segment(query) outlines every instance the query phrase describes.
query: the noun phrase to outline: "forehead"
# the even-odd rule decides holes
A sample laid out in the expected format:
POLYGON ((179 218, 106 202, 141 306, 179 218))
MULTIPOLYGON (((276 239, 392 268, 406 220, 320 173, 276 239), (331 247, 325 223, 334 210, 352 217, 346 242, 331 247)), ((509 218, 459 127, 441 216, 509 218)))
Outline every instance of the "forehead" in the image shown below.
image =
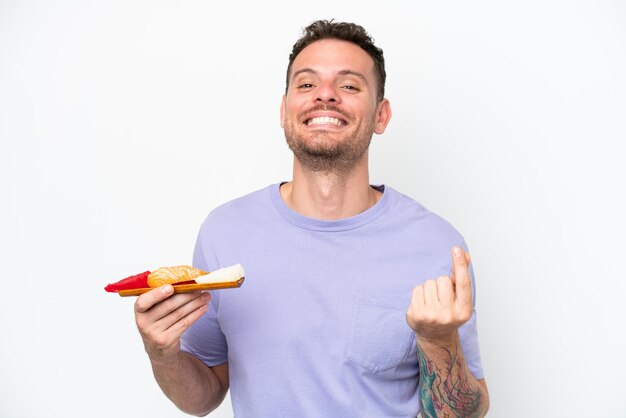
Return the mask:
POLYGON ((322 74, 335 74, 350 71, 361 73, 369 80, 374 83, 374 64, 373 60, 368 53, 355 44, 347 41, 332 39, 323 39, 315 42, 309 45, 300 52, 293 62, 291 70, 292 75, 303 69, 309 69, 322 74))

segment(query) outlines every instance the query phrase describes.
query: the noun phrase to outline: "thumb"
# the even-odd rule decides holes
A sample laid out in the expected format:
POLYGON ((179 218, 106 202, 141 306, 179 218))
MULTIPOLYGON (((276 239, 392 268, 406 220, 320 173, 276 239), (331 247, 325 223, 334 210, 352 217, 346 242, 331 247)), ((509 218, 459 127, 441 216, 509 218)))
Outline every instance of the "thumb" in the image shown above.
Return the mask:
POLYGON ((470 258, 469 254, 464 252, 460 247, 454 247, 452 250, 452 271, 451 278, 455 286, 457 303, 461 305, 469 305, 471 308, 472 302, 472 296, 471 279, 469 271, 469 266, 470 258))

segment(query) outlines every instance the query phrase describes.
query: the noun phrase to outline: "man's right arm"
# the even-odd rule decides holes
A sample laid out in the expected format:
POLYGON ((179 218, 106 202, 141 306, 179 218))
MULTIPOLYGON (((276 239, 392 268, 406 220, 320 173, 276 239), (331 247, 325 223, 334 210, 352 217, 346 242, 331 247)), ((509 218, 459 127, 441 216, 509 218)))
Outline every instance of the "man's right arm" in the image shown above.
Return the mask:
POLYGON ((226 394, 229 384, 227 363, 211 367, 207 366, 197 358, 180 350, 180 338, 186 329, 206 312, 211 294, 201 293, 173 294, 173 286, 166 285, 146 293, 137 298, 135 305, 135 316, 137 325, 152 365, 154 375, 158 384, 169 399, 180 409, 189 414, 204 416, 219 406, 226 394))

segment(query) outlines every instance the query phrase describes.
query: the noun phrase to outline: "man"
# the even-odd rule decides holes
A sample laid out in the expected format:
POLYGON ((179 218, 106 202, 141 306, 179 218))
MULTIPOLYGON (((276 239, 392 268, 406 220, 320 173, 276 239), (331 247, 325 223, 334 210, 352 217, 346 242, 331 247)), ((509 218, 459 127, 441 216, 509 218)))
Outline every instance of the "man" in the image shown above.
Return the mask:
POLYGON ((447 223, 407 197, 386 186, 370 187, 368 175, 368 148, 373 133, 383 134, 392 114, 389 102, 384 96, 385 73, 383 56, 362 27, 353 24, 318 21, 306 28, 304 35, 294 46, 287 72, 287 88, 279 111, 287 142, 294 154, 293 181, 271 186, 228 203, 214 210, 201 226, 194 255, 194 266, 207 270, 242 262, 246 269, 246 283, 239 289, 197 294, 174 294, 169 284, 138 297, 135 308, 137 322, 158 383, 166 395, 182 410, 195 415, 205 415, 220 404, 229 388, 236 417, 415 417, 420 410, 423 417, 482 417, 488 409, 488 395, 482 372, 473 310, 472 275, 463 238, 447 223))

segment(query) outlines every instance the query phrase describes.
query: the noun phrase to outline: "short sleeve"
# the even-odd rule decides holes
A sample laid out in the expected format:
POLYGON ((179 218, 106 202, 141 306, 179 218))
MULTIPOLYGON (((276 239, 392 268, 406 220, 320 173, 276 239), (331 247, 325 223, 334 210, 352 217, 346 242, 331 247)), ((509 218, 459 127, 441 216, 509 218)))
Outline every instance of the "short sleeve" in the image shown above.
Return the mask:
MULTIPOLYGON (((220 328, 217 316, 217 307, 219 304, 219 292, 214 292, 209 303, 209 308, 205 314, 199 319, 185 332, 181 338, 181 350, 193 355, 209 366, 213 366, 228 362, 228 352, 226 340, 220 328)), ((197 239, 194 251, 193 260, 193 266, 206 271, 211 271, 217 268, 218 264, 218 260, 208 244, 203 242, 202 230, 197 239)))
POLYGON ((181 338, 181 350, 193 355, 209 366, 214 366, 228 362, 228 351, 225 337, 220 329, 216 316, 216 310, 214 305, 214 301, 210 301, 208 311, 186 331, 181 338))
POLYGON ((484 373, 481 360, 476 322, 477 315, 475 309, 469 321, 462 325, 458 330, 460 338, 462 350, 468 367, 476 379, 480 379, 484 378, 484 373))

